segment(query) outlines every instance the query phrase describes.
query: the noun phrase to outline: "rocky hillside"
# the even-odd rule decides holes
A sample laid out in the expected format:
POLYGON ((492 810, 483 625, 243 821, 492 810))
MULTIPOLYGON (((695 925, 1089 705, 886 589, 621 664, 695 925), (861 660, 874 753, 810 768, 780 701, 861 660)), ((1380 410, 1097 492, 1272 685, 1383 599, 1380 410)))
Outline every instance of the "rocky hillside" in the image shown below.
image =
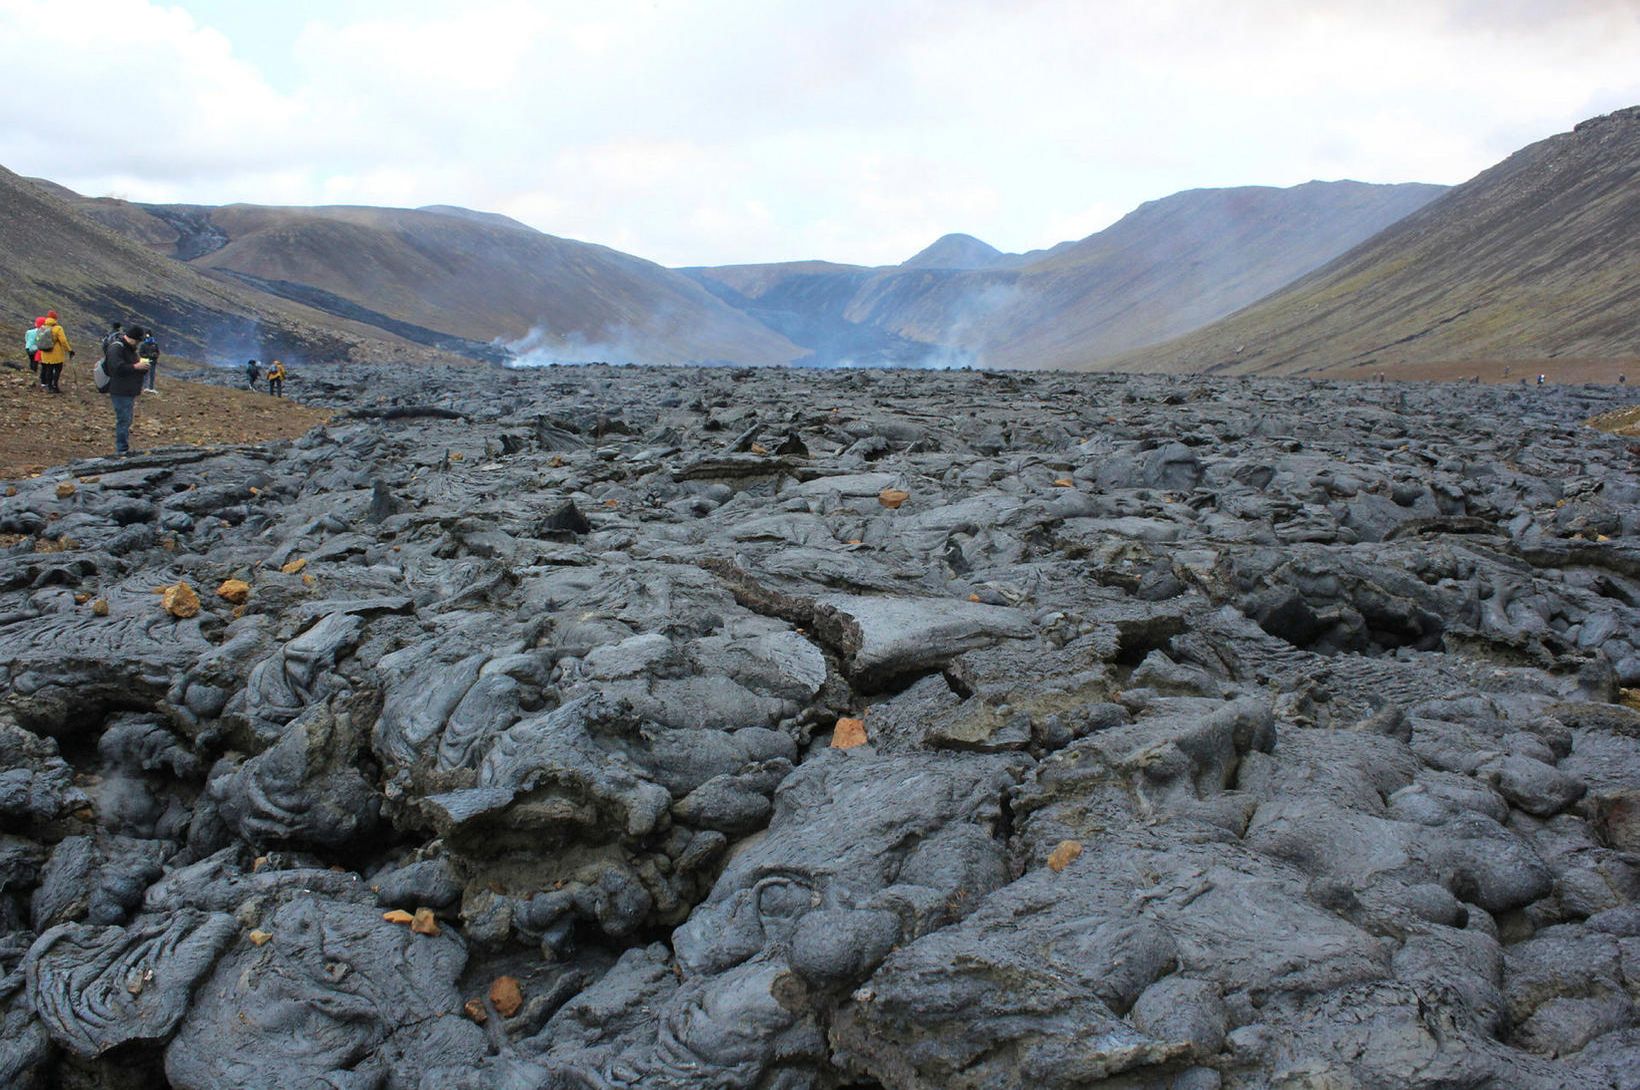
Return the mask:
MULTIPOLYGON (((167 352, 218 360, 279 355, 292 360, 335 360, 362 357, 420 359, 449 358, 432 346, 247 287, 233 278, 195 268, 156 253, 153 248, 84 215, 82 202, 66 191, 0 170, 0 311, 9 323, 23 323, 47 309, 57 309, 77 347, 94 345, 112 320, 133 319, 161 331, 167 352)), ((10 336, 0 348, 0 359, 22 359, 21 345, 10 336)))
POLYGON ((1104 362, 1089 352, 1080 362, 1093 367, 1275 373, 1377 369, 1407 363, 1489 360, 1488 375, 1495 375, 1507 361, 1558 357, 1640 358, 1640 169, 1640 106, 1585 121, 1571 131, 1528 146, 1291 287, 1221 322, 1170 343, 1104 362))
POLYGON ((1640 493, 1627 440, 1578 423, 1629 401, 1627 390, 1086 375, 628 368, 502 373, 476 391, 470 367, 306 369, 302 390, 338 417, 294 442, 87 460, 0 491, 0 1086, 22 1090, 570 1090, 1480 1090, 1632 1090, 1640 1062, 1640 493))
POLYGON ((878 269, 808 263, 688 271, 730 302, 774 325, 823 358, 847 358, 875 339, 886 356, 938 365, 971 364, 998 367, 1058 367, 1166 339, 1229 314, 1304 275, 1443 193, 1440 186, 1313 182, 1287 189, 1260 187, 1189 191, 1143 205, 1115 225, 1085 239, 1025 255, 1006 255, 970 236, 947 236, 900 266, 878 269))
POLYGON ((554 358, 635 362, 720 361, 757 364, 786 362, 802 353, 778 333, 720 302, 681 274, 612 249, 543 234, 506 217, 445 206, 411 209, 356 207, 287 208, 236 204, 220 207, 133 204, 103 199, 80 201, 87 214, 168 256, 232 277, 255 289, 403 336, 499 359, 491 342, 522 342, 554 358))

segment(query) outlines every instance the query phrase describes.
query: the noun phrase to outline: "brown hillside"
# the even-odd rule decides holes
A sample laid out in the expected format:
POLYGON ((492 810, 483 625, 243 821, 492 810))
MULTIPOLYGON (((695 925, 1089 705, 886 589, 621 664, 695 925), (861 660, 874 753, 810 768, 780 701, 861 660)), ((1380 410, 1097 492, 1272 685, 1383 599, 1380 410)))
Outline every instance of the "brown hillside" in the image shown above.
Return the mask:
POLYGON ((238 277, 247 285, 405 336, 445 335, 483 344, 520 341, 539 329, 542 346, 568 358, 607 358, 651 362, 699 360, 762 364, 784 362, 802 353, 778 334, 725 305, 688 278, 657 265, 605 247, 549 236, 503 217, 454 208, 404 209, 356 207, 287 208, 236 204, 222 207, 133 205, 109 200, 85 200, 86 212, 129 237, 200 268, 238 277))
POLYGON ((1204 371, 1247 373, 1367 372, 1408 364, 1469 360, 1523 361, 1567 356, 1618 361, 1640 355, 1640 146, 1640 107, 1633 107, 1579 124, 1573 131, 1530 145, 1293 286, 1216 324, 1171 342, 1107 360, 1089 352, 1080 364, 1100 369, 1204 371))
MULTIPOLYGON (((287 358, 335 360, 365 357, 437 357, 419 345, 221 279, 167 258, 87 217, 55 187, 44 186, 0 168, 0 315, 21 325, 47 309, 57 309, 84 363, 90 347, 113 319, 133 319, 159 330, 166 350, 217 358, 282 355, 287 358)), ((8 339, 0 359, 22 355, 8 339)))

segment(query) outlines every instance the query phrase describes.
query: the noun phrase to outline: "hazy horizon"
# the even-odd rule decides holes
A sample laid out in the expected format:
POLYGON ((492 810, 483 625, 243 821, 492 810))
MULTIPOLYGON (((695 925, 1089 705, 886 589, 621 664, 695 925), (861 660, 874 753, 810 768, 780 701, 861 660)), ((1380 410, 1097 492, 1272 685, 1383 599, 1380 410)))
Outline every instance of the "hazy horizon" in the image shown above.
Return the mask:
POLYGON ((597 7, 488 0, 460 7, 440 0, 289 1, 275 13, 223 0, 0 0, 0 32, 15 42, 46 36, 84 48, 63 79, 27 84, 0 104, 0 163, 87 194, 161 203, 416 206, 447 204, 507 215, 546 233, 602 244, 673 267, 809 260, 896 265, 947 233, 969 234, 1008 253, 1039 249, 1097 232, 1143 203, 1184 190, 1327 180, 1457 185, 1517 149, 1595 115, 1640 102, 1640 5, 1625 3, 1263 3, 1232 11, 1198 0, 1146 5, 950 2, 686 5, 629 1, 597 7), (138 79, 94 60, 96 43, 122 42, 138 79))

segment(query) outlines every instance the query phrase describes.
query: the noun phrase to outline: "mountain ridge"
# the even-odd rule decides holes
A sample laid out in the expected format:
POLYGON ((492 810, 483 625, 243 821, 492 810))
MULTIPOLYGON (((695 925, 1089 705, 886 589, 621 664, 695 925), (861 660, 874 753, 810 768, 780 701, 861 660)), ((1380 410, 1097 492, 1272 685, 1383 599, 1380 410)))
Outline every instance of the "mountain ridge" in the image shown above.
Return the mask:
POLYGON ((1167 338, 1228 314, 1312 270, 1442 193, 1445 187, 1413 183, 1388 186, 1340 180, 1285 188, 1258 186, 1189 190, 1147 202, 1101 232, 1023 255, 1004 254, 968 235, 948 235, 900 266, 872 267, 810 262, 684 269, 686 274, 733 290, 722 298, 773 324, 817 355, 843 361, 1003 367, 1055 367, 1087 355, 1106 355, 1167 338), (984 268, 932 267, 918 258, 970 251, 966 238, 992 253, 984 268))
POLYGON ((1448 361, 1640 356, 1640 259, 1632 242, 1640 233, 1640 105, 1606 114, 1527 146, 1329 263, 1231 316, 1170 341, 1102 360, 1090 354, 1080 365, 1090 368, 1251 373, 1332 372, 1448 361))

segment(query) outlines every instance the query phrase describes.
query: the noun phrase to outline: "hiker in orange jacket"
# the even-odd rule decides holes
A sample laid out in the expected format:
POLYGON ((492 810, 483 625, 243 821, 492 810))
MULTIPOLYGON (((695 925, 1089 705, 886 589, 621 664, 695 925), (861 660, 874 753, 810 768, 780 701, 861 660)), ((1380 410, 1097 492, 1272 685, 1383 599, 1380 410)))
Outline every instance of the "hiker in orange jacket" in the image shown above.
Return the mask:
MULTIPOLYGON (((60 377, 64 364, 75 354, 66 332, 59 324, 55 310, 51 310, 46 313, 44 329, 50 336, 43 341, 48 346, 40 349, 39 354, 41 386, 55 394, 60 392, 60 377)), ((45 334, 37 335, 37 347, 41 344, 45 334)))

